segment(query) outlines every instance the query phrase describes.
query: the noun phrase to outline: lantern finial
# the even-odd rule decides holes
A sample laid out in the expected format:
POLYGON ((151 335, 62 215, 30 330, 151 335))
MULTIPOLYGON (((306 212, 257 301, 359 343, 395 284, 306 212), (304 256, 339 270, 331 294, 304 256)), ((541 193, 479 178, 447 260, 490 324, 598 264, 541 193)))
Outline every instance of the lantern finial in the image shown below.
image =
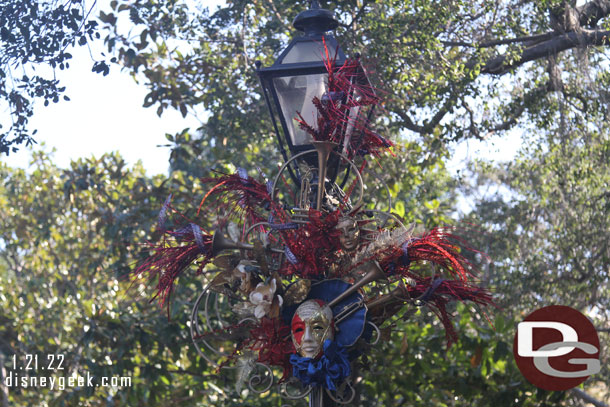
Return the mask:
POLYGON ((335 17, 333 12, 320 7, 318 0, 310 0, 310 9, 302 12, 294 19, 293 26, 299 30, 305 32, 306 35, 319 35, 334 29, 338 26, 338 22, 335 17))
POLYGON ((310 5, 310 9, 319 9, 320 7, 318 0, 311 0, 309 1, 310 5))

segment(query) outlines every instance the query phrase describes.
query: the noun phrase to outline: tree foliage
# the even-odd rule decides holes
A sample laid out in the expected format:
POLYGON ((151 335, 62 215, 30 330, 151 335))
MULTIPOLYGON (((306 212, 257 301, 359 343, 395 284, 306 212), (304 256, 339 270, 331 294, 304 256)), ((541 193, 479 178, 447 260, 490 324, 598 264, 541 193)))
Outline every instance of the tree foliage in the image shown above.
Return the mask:
MULTIPOLYGON (((558 94, 549 99, 549 104, 540 113, 548 119, 556 118, 538 132, 536 143, 525 146, 513 162, 495 165, 481 161, 472 164, 472 178, 466 189, 469 196, 477 196, 476 207, 467 219, 483 226, 489 231, 478 243, 495 261, 486 276, 497 290, 500 304, 504 305, 510 318, 519 320, 519 313, 546 305, 567 304, 588 315, 598 329, 601 341, 607 341, 610 312, 609 293, 610 247, 608 243, 610 201, 608 193, 610 184, 610 138, 605 114, 569 115, 563 98, 558 94), (482 190, 495 192, 478 195, 482 190)), ((596 380, 607 383, 610 373, 606 354, 600 362, 604 367, 596 380)))
MULTIPOLYGON (((2 223, 1 295, 3 304, 0 348, 7 361, 13 354, 22 362, 26 354, 37 355, 46 361, 47 355, 65 355, 64 371, 44 371, 42 366, 34 371, 19 370, 15 373, 37 376, 69 376, 75 372, 87 372, 96 377, 129 376, 133 378, 132 386, 116 395, 112 388, 66 387, 64 391, 35 388, 14 387, 9 390, 11 405, 102 405, 101 401, 107 398, 123 405, 149 405, 173 393, 168 380, 170 370, 179 370, 180 360, 192 357, 193 350, 185 346, 188 337, 182 326, 171 322, 155 307, 148 305, 138 286, 130 289, 125 277, 144 237, 152 227, 159 202, 154 191, 162 189, 161 180, 145 179, 142 168, 128 170, 119 156, 104 156, 97 160, 83 160, 74 163, 70 169, 60 170, 51 163, 48 156, 38 153, 36 166, 30 175, 21 170, 0 169, 4 182, 0 188, 2 223)), ((183 388, 181 397, 190 392, 183 388)))
MULTIPOLYGON (((21 1, 1 0, 0 6, 0 101, 10 115, 2 118, 8 122, 0 125, 0 154, 18 151, 16 145, 23 143, 29 145, 35 141, 32 137, 36 132, 28 127, 29 118, 33 115, 35 100, 41 100, 46 107, 50 102, 57 103, 66 89, 53 75, 55 69, 63 70, 69 68, 72 56, 69 50, 76 45, 85 45, 88 41, 102 37, 97 31, 98 23, 95 19, 89 19, 91 11, 82 0, 71 0, 61 3, 53 1, 21 1)), ((99 63, 95 63, 94 70, 99 69, 99 63)), ((63 95, 63 100, 69 100, 69 96, 63 95)))
MULTIPOLYGON (((476 206, 458 225, 475 224, 471 243, 493 259, 473 258, 482 268, 481 278, 495 290, 500 309, 490 315, 494 328, 461 306, 453 310, 460 326, 460 343, 446 350, 441 329, 424 307, 399 319, 359 369, 357 405, 506 406, 581 406, 577 393, 540 392, 524 380, 513 361, 511 349, 516 324, 527 312, 546 304, 567 304, 593 317, 603 346, 608 343, 609 311, 609 158, 607 36, 610 2, 516 1, 495 2, 346 0, 329 3, 342 22, 336 34, 349 55, 360 52, 386 99, 376 124, 382 135, 401 142, 397 160, 381 159, 370 184, 381 202, 389 192, 378 181, 386 181, 397 215, 428 228, 450 222, 456 209, 457 185, 442 163, 448 156, 446 141, 520 131, 524 145, 516 160, 506 165, 477 161, 462 180, 462 191, 476 206), (481 193, 490 187, 499 192, 495 196, 481 193)), ((0 350, 8 370, 10 355, 65 353, 70 371, 133 377, 133 387, 118 390, 74 388, 59 392, 10 389, 9 400, 18 405, 223 405, 244 405, 243 397, 197 355, 188 337, 188 313, 207 277, 184 276, 175 295, 170 322, 156 305, 147 303, 149 291, 123 278, 144 252, 146 241, 158 239, 154 227, 158 210, 169 193, 174 193, 174 204, 192 218, 203 191, 198 179, 214 170, 232 171, 238 166, 274 173, 279 159, 253 67, 255 59, 269 66, 292 36, 290 21, 305 5, 283 0, 230 1, 217 10, 197 9, 191 2, 115 0, 94 20, 83 2, 6 2, 0 7, 2 38, 0 98, 9 104, 16 123, 0 137, 1 152, 32 139, 27 124, 35 99, 58 101, 65 89, 38 68, 68 69, 70 47, 95 40, 98 35, 112 58, 149 88, 144 104, 162 114, 167 108, 200 115, 205 109, 207 119, 199 130, 183 129, 169 136, 171 174, 148 179, 139 167, 128 169, 118 155, 78 161, 65 170, 54 166, 50 157, 40 152, 30 173, 0 166, 0 297, 4 306, 0 314, 0 350), (19 82, 14 72, 36 68, 19 82)), ((607 354, 602 372, 585 383, 585 391, 594 395, 599 382, 610 382, 607 354)), ((248 405, 281 405, 276 395, 249 396, 248 405)), ((93 61, 95 70, 105 73, 112 61, 93 61)))
MULTIPOLYGON (((484 138, 491 133, 502 133, 527 120, 527 113, 542 103, 550 91, 560 91, 574 104, 573 111, 594 106, 580 106, 590 96, 577 89, 563 86, 567 77, 579 77, 582 64, 595 68, 604 66, 604 47, 608 45, 610 2, 597 0, 580 3, 559 0, 490 2, 484 1, 403 2, 395 1, 344 0, 327 4, 338 16, 341 24, 337 32, 340 41, 350 54, 363 53, 387 92, 385 129, 390 133, 408 133, 420 135, 435 149, 439 148, 439 139, 456 140, 468 137, 484 138)), ((45 65, 57 70, 67 67, 70 47, 84 44, 101 36, 113 59, 94 61, 93 71, 107 73, 111 60, 143 78, 150 91, 144 102, 145 106, 156 107, 158 114, 171 107, 183 113, 208 111, 212 114, 204 127, 209 138, 218 138, 216 148, 240 136, 246 128, 258 140, 270 136, 270 126, 262 121, 264 110, 254 73, 253 62, 258 59, 268 66, 293 34, 290 21, 305 5, 283 0, 229 1, 221 9, 209 10, 181 1, 112 0, 109 10, 101 11, 97 21, 89 19, 87 4, 80 0, 63 4, 4 1, 0 18, 2 25, 2 72, 5 79, 0 98, 10 104, 15 124, 1 137, 4 152, 8 147, 32 139, 26 127, 34 98, 57 101, 65 88, 47 76, 26 74, 20 81, 15 72, 45 65)), ((605 80, 600 78, 596 94, 606 103, 605 80)))

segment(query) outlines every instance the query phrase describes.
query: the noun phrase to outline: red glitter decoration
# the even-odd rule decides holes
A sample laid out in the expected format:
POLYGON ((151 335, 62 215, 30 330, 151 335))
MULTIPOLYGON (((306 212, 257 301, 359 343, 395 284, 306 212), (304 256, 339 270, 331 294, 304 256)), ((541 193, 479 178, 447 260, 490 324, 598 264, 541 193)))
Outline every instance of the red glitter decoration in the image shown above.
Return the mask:
POLYGON ((290 275, 294 274, 302 278, 320 278, 325 276, 331 265, 337 258, 339 236, 340 232, 335 229, 341 213, 337 211, 327 214, 325 214, 310 207, 309 214, 309 222, 299 229, 292 231, 286 231, 282 234, 284 242, 297 260, 296 265, 286 261, 285 266, 280 270, 280 274, 286 275, 290 275))
POLYGON ((351 267, 351 270, 371 260, 377 260, 385 271, 391 274, 398 274, 403 275, 410 270, 410 265, 415 262, 428 261, 440 267, 453 277, 465 282, 474 275, 472 264, 459 252, 463 249, 451 240, 463 242, 458 236, 445 232, 445 228, 434 228, 419 238, 415 238, 390 247, 379 250, 351 267), (408 261, 404 261, 405 251, 402 247, 407 244, 408 261))
POLYGON ((415 240, 408 245, 408 256, 410 261, 429 261, 439 266, 450 273, 453 276, 463 281, 466 281, 474 275, 472 271, 473 267, 469 261, 460 254, 460 247, 448 240, 452 238, 461 241, 461 238, 445 232, 443 228, 434 228, 420 238, 415 240))
POLYGON ((411 298, 420 298, 428 296, 424 301, 439 318, 443 325, 445 330, 448 348, 459 339, 446 309, 447 304, 451 301, 470 301, 482 306, 495 305, 492 299, 491 293, 485 289, 470 284, 461 280, 442 280, 438 282, 439 276, 423 278, 410 272, 408 276, 416 281, 415 286, 406 286, 411 298), (432 288, 435 282, 438 283, 436 287, 432 288))
POLYGON ((281 383, 292 375, 292 366, 288 357, 295 352, 290 335, 291 331, 290 327, 282 322, 279 318, 272 319, 264 317, 260 322, 260 325, 253 327, 250 332, 250 337, 244 342, 244 349, 248 349, 259 352, 258 361, 267 365, 278 366, 283 369, 283 375, 279 382, 281 383))
POLYGON ((156 292, 151 301, 158 297, 161 306, 166 305, 169 317, 169 301, 176 279, 196 260, 202 256, 204 256, 198 267, 197 274, 200 274, 211 259, 210 251, 213 237, 199 228, 190 225, 178 231, 168 231, 164 233, 177 239, 170 245, 165 237, 156 245, 150 245, 154 253, 132 271, 134 281, 137 276, 147 274, 149 281, 157 279, 156 292), (199 237, 194 236, 196 231, 200 233, 199 237))
POLYGON ((261 209, 266 210, 271 210, 274 216, 280 221, 285 221, 287 217, 282 207, 272 200, 267 187, 264 183, 259 182, 250 176, 243 177, 238 173, 233 174, 224 174, 219 177, 208 177, 201 180, 204 183, 216 183, 203 198, 199 206, 198 214, 207 199, 212 196, 221 196, 221 201, 218 206, 226 209, 230 212, 243 212, 246 221, 252 224, 265 221, 268 219, 261 213, 261 209))
POLYGON ((346 150, 349 158, 353 158, 357 153, 362 154, 372 153, 377 155, 380 150, 390 148, 393 144, 376 133, 369 128, 369 117, 362 114, 363 107, 376 105, 379 101, 374 88, 370 85, 359 59, 347 59, 342 66, 335 70, 337 53, 331 58, 328 49, 323 39, 324 53, 323 59, 328 73, 327 91, 322 98, 314 97, 312 101, 318 113, 316 126, 310 125, 297 111, 297 118, 300 128, 312 136, 315 141, 333 141, 342 145, 347 142, 346 150), (348 130, 350 139, 346 140, 348 130))

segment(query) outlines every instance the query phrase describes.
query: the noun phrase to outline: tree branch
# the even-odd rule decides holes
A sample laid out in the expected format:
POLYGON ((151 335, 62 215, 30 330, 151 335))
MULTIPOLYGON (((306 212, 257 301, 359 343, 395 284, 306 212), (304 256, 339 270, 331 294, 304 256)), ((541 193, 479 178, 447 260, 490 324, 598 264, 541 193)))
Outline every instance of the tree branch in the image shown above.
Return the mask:
MULTIPOLYGON (((556 55, 571 48, 590 46, 610 46, 610 31, 582 29, 577 24, 594 27, 600 19, 610 15, 610 0, 594 0, 580 7, 570 9, 577 14, 578 20, 573 31, 553 31, 545 33, 505 39, 498 39, 474 43, 462 41, 441 41, 442 44, 449 46, 460 46, 480 49, 517 43, 521 43, 526 47, 519 56, 511 60, 507 54, 499 55, 490 59, 481 66, 480 74, 502 75, 528 62, 556 55)), ((402 120, 405 127, 410 130, 422 134, 431 132, 458 102, 455 95, 449 95, 448 99, 430 120, 421 124, 415 123, 411 117, 405 112, 400 111, 396 113, 402 120)), ((486 137, 495 132, 505 130, 513 126, 524 111, 528 100, 537 97, 549 90, 548 85, 536 89, 528 94, 514 112, 507 120, 492 127, 486 137)), ((472 60, 465 65, 466 70, 473 70, 479 61, 472 60)), ((471 131, 478 131, 471 126, 471 131)))
POLYGON ((539 34, 533 35, 514 38, 505 39, 491 40, 479 43, 472 43, 460 41, 441 41, 442 44, 450 46, 461 46, 475 48, 485 48, 514 43, 527 42, 531 44, 550 39, 556 34, 552 33, 545 33, 543 34, 539 34))
MULTIPOLYGON (((532 104, 537 99, 545 95, 549 91, 548 86, 543 84, 533 89, 522 97, 520 102, 515 100, 518 105, 514 106, 509 105, 510 116, 506 118, 503 122, 497 124, 490 128, 486 134, 482 136, 480 135, 478 129, 477 132, 476 137, 483 140, 497 132, 507 130, 514 126, 525 110, 527 106, 532 104)), ((472 113, 471 115, 471 122, 472 120, 472 113)))
MULTIPOLYGON (((544 84, 533 89, 522 97, 521 101, 514 107, 511 108, 512 114, 506 120, 491 127, 485 135, 481 135, 479 130, 474 122, 474 112, 470 109, 468 105, 464 103, 463 106, 470 115, 471 122, 470 131, 477 138, 483 140, 497 132, 507 130, 516 124, 518 119, 523 113, 528 105, 530 105, 537 99, 545 95, 549 90, 548 85, 544 84)), ((412 131, 423 134, 431 132, 440 122, 443 118, 453 107, 457 102, 455 97, 451 97, 445 103, 441 109, 435 114, 433 118, 421 125, 415 123, 409 115, 404 112, 397 112, 397 114, 403 121, 405 127, 412 131)))
MULTIPOLYGON (((557 32, 547 32, 549 33, 538 34, 513 38, 492 40, 476 43, 461 41, 441 41, 442 44, 449 46, 459 46, 475 48, 485 48, 508 44, 529 42, 528 47, 539 42, 548 40, 557 35, 557 32)), ((578 17, 578 23, 582 26, 587 26, 591 28, 595 27, 600 19, 610 15, 610 0, 594 0, 574 9, 578 17)))
POLYGON ((491 59, 485 63, 480 72, 496 75, 502 75, 511 71, 512 69, 534 60, 554 55, 571 48, 586 46, 593 46, 610 45, 610 31, 588 30, 583 29, 578 32, 571 32, 560 35, 531 47, 524 50, 520 57, 510 62, 507 55, 500 55, 491 59))
POLYGON ((432 131, 440 122, 448 112, 452 110, 454 106, 457 102, 457 98, 451 93, 443 105, 430 120, 426 121, 423 125, 419 125, 415 123, 407 113, 400 111, 395 113, 403 120, 403 122, 406 128, 412 131, 423 134, 432 132, 432 131))
POLYGON ((592 404, 596 407, 609 407, 607 404, 594 398, 583 391, 577 388, 573 388, 569 391, 578 398, 579 398, 588 403, 592 404))
POLYGON ((599 0, 595 0, 586 3, 582 6, 576 8, 579 18, 579 22, 581 26, 588 26, 592 28, 596 26, 598 21, 603 18, 610 14, 610 1, 599 0))
POLYGON ((421 133, 425 133, 424 127, 416 124, 407 113, 402 111, 395 112, 402 120, 406 128, 414 132, 421 133))
POLYGON ((274 0, 266 0, 266 1, 269 5, 275 16, 282 25, 283 27, 284 25, 284 20, 276 7, 273 1, 274 0))
POLYGON ((355 23, 357 21, 363 16, 366 8, 371 1, 372 0, 365 0, 362 5, 351 21, 346 27, 351 28, 355 23))

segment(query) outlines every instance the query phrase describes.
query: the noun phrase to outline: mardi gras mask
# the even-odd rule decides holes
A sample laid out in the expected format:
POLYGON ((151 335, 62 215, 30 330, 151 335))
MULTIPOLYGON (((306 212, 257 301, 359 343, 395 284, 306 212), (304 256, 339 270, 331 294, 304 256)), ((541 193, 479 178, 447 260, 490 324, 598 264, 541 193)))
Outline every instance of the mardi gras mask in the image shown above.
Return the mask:
POLYGON ((323 348, 324 341, 328 339, 332 340, 334 337, 334 328, 332 322, 333 314, 329 306, 323 300, 312 299, 304 302, 298 307, 293 317, 291 326, 293 343, 299 355, 310 358, 316 358, 321 355, 323 348))
POLYGON ((356 249, 359 243, 360 237, 360 231, 356 220, 348 217, 342 217, 339 221, 336 227, 337 230, 341 232, 339 239, 341 248, 345 251, 348 252, 352 251, 356 249))

